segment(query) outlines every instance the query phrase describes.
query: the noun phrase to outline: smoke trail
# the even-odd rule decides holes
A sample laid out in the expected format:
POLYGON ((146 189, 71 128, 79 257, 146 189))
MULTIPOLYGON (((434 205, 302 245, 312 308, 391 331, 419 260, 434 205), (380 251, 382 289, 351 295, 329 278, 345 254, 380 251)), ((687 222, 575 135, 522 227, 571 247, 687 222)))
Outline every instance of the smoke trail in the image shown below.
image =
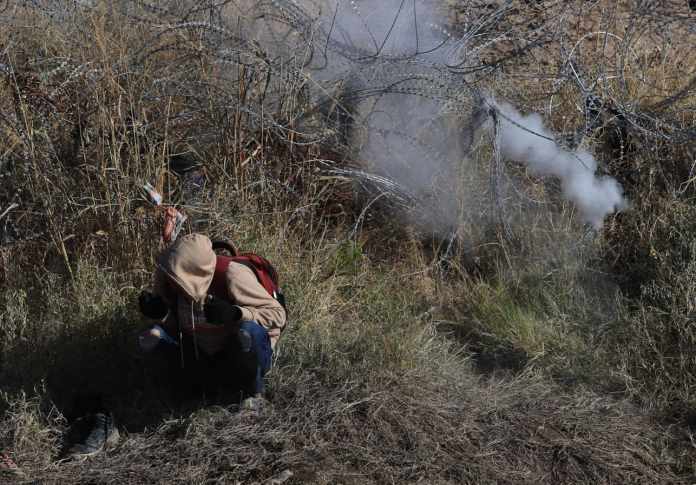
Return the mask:
POLYGON ((564 197, 576 204, 585 220, 596 228, 601 228, 604 218, 609 214, 627 207, 620 184, 613 178, 596 176, 597 163, 593 156, 585 150, 567 151, 553 141, 553 134, 545 127, 541 118, 538 114, 523 115, 510 105, 503 103, 496 106, 502 115, 500 123, 500 146, 504 159, 522 161, 534 174, 557 176, 561 181, 564 197))

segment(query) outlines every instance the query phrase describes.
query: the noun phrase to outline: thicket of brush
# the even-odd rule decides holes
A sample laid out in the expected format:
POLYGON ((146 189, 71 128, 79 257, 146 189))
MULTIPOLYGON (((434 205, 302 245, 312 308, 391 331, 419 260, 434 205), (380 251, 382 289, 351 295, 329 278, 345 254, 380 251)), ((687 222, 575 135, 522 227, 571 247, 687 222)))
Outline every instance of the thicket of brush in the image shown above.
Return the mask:
MULTIPOLYGON (((459 242, 452 245, 405 223, 387 205, 375 204, 367 212, 357 184, 322 172, 322 159, 346 164, 336 147, 317 140, 307 144, 294 122, 309 111, 306 80, 263 68, 266 52, 252 42, 223 63, 206 41, 199 11, 177 11, 182 23, 163 22, 163 12, 133 4, 122 10, 105 1, 92 8, 43 9, 29 3, 8 6, 0 37, 0 444, 34 481, 55 483, 266 483, 290 469, 295 483, 685 483, 696 474, 696 449, 691 435, 696 421, 696 334, 694 316, 696 235, 693 172, 695 139, 693 33, 684 27, 687 7, 675 1, 673 17, 626 8, 634 16, 613 26, 635 36, 626 70, 641 68, 641 83, 617 79, 605 92, 610 107, 586 140, 626 189, 632 208, 610 219, 599 233, 586 232, 551 180, 537 180, 511 165, 508 176, 529 196, 544 203, 516 203, 503 208, 513 234, 505 237, 493 216, 487 224, 459 228, 459 242), (281 342, 269 380, 273 408, 259 417, 236 413, 234 407, 172 408, 145 358, 136 351, 136 335, 146 324, 133 304, 140 289, 148 284, 159 242, 160 219, 139 189, 148 180, 191 217, 186 229, 230 238, 276 262, 290 303, 291 323, 281 342), (104 392, 125 436, 119 447, 84 463, 55 462, 75 394, 86 391, 104 392)), ((501 72, 490 74, 490 87, 525 108, 541 110, 555 88, 551 122, 559 133, 586 121, 570 109, 578 98, 572 87, 545 85, 545 73, 568 69, 567 57, 551 55, 559 44, 539 42, 516 59, 511 46, 497 44, 501 72)), ((534 5, 520 3, 507 30, 545 20, 534 5)), ((587 75, 607 63, 589 48, 582 58, 587 75)), ((490 146, 481 146, 472 156, 483 174, 488 168, 490 146)))

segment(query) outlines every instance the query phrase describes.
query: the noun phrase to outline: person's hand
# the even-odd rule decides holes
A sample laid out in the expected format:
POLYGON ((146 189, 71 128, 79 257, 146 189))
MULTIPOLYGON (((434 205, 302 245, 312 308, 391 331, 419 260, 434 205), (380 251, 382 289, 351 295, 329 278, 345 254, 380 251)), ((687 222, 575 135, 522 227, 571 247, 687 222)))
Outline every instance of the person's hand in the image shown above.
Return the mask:
POLYGON ((157 346, 161 344, 178 346, 180 344, 174 339, 168 335, 164 328, 163 328, 158 325, 154 325, 140 334, 138 341, 140 348, 145 352, 150 352, 156 348, 157 346))
POLYGON ((142 314, 149 318, 160 320, 166 317, 168 311, 168 307, 162 298, 144 289, 140 294, 138 300, 139 307, 142 314))
POLYGON ((242 312, 240 307, 229 302, 221 298, 216 297, 212 295, 208 295, 204 307, 204 312, 207 322, 216 325, 225 325, 225 326, 238 324, 242 317, 242 312))
POLYGON ((154 328, 150 328, 141 333, 138 339, 138 342, 141 350, 145 352, 150 352, 156 348, 159 344, 161 340, 161 333, 158 329, 154 328))

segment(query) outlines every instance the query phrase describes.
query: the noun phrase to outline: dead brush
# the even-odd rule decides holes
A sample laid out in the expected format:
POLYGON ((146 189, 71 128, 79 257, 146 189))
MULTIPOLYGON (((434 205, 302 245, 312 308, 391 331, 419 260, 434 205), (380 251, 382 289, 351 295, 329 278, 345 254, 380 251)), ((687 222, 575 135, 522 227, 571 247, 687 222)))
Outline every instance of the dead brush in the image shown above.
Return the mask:
MULTIPOLYGON (((311 483, 682 483, 693 475, 693 445, 682 428, 662 424, 628 402, 599 395, 607 390, 660 408, 678 400, 677 417, 692 403, 691 326, 691 174, 684 157, 692 137, 690 68, 683 52, 645 68, 634 54, 658 27, 688 29, 687 18, 661 7, 650 12, 629 9, 623 39, 612 56, 596 56, 598 50, 572 48, 584 34, 566 26, 589 18, 586 2, 556 2, 540 14, 524 1, 487 13, 466 2, 467 35, 446 47, 471 54, 457 64, 436 68, 411 56, 382 55, 331 36, 331 24, 318 23, 316 11, 288 1, 245 3, 45 2, 12 2, 0 14, 0 126, 1 302, 25 294, 25 303, 1 310, 0 383, 7 393, 0 420, 0 446, 13 450, 32 478, 47 483, 156 483, 265 482, 291 469, 297 481, 311 483), (140 321, 129 301, 147 280, 158 245, 158 224, 139 190, 147 180, 190 215, 189 229, 229 237, 278 261, 287 283, 293 323, 277 355, 271 383, 275 408, 257 419, 235 413, 234 405, 182 414, 159 401, 130 346, 140 321), (568 205, 557 210, 559 187, 497 161, 488 137, 477 142, 457 126, 476 121, 479 83, 550 117, 555 131, 567 133, 574 143, 599 144, 624 116, 619 130, 633 148, 606 158, 606 171, 619 178, 637 164, 642 195, 634 211, 613 218, 599 235, 585 231, 568 205), (357 156, 353 140, 360 140, 381 99, 393 95, 437 101, 447 136, 462 136, 475 170, 441 171, 458 190, 451 231, 435 234, 427 223, 447 206, 436 191, 422 191, 369 168, 374 160, 357 156), (120 447, 87 463, 53 464, 61 421, 34 402, 28 406, 20 391, 47 377, 50 394, 41 400, 67 406, 73 391, 64 382, 92 382, 116 393, 113 404, 128 435, 120 447), (532 357, 514 372, 481 376, 471 368, 469 354, 503 342, 532 357), (204 172, 202 190, 186 193, 187 178, 172 166, 179 155, 204 172), (618 307, 612 304, 617 273, 643 284, 618 307), (589 94, 602 94, 605 101, 597 133, 584 133, 593 116, 585 102, 589 94), (317 75, 330 53, 339 60, 341 88, 317 75), (670 73, 659 98, 638 104, 670 73), (624 76, 597 82, 607 68, 624 76), (428 237, 442 249, 422 251, 428 237), (462 200, 469 186, 478 188, 477 196, 462 200), (475 329, 466 341, 454 329, 475 329), (665 157, 677 168, 660 172, 665 157)), ((378 135, 417 148, 424 156, 448 159, 439 137, 408 138, 397 128, 378 135)), ((599 1, 591 6, 604 27, 618 17, 613 6, 599 1)), ((592 36, 595 47, 613 36, 592 36)))

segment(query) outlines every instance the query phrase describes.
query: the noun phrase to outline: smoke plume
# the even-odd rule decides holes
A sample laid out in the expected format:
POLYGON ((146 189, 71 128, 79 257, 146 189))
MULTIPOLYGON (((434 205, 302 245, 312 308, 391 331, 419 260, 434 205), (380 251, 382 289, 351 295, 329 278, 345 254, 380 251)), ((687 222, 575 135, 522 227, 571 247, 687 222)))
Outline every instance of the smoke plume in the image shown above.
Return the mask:
POLYGON ((509 160, 514 160, 524 163, 535 175, 550 175, 560 178, 564 196, 577 206, 585 220, 596 228, 600 228, 605 217, 612 212, 623 209, 627 205, 622 193, 622 188, 616 180, 610 177, 600 177, 596 175, 597 163, 595 159, 589 152, 582 150, 571 152, 560 147, 553 139, 553 134, 545 127, 539 114, 522 115, 515 108, 508 104, 499 104, 498 108, 501 114, 499 141, 503 157, 509 160))
POLYGON ((596 176, 597 162, 589 152, 582 150, 571 152, 560 147, 537 114, 522 116, 512 105, 488 101, 447 67, 459 60, 465 41, 451 37, 438 25, 436 12, 431 3, 422 1, 384 0, 376 2, 325 0, 320 17, 328 38, 325 45, 334 47, 323 56, 321 67, 313 72, 314 79, 331 82, 341 80, 355 93, 377 93, 370 96, 346 96, 354 119, 350 146, 357 158, 365 162, 367 170, 393 179, 420 199, 429 201, 423 219, 436 232, 449 233, 462 219, 460 211, 480 211, 471 193, 481 190, 479 185, 461 188, 462 171, 471 170, 470 156, 475 137, 487 123, 487 104, 495 106, 500 114, 498 140, 503 158, 524 163, 534 174, 559 177, 564 197, 576 204, 585 221, 599 229, 607 215, 626 206, 620 185, 613 178, 596 176))

